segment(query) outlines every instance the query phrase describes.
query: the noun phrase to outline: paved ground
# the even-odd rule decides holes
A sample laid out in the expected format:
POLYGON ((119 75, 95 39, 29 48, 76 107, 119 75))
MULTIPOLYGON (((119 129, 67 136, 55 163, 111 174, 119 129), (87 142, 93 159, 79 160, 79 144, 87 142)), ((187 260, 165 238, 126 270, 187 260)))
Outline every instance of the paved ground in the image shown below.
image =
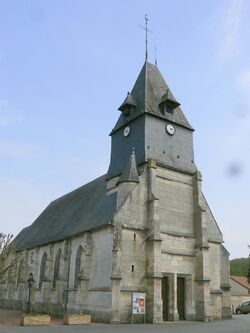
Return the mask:
POLYGON ((148 324, 142 325, 118 325, 98 324, 94 324, 83 326, 63 326, 61 320, 53 320, 51 326, 23 327, 19 326, 21 312, 0 309, 0 332, 3 333, 59 333, 76 333, 80 332, 95 333, 151 333, 222 333, 250 333, 250 315, 244 315, 234 316, 232 320, 223 320, 210 323, 192 322, 184 322, 168 323, 161 325, 152 325, 148 324))

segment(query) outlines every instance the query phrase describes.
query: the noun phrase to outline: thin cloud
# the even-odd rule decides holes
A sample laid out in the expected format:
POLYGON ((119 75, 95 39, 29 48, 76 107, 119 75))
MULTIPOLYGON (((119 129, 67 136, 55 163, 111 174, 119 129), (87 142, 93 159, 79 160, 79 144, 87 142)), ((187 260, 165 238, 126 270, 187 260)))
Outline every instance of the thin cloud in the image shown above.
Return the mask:
POLYGON ((240 53, 243 47, 244 41, 243 37, 242 28, 243 17, 245 6, 246 0, 231 0, 226 8, 223 12, 222 16, 219 20, 219 28, 217 25, 216 29, 218 30, 216 34, 218 37, 217 41, 218 45, 218 54, 217 54, 219 62, 225 63, 231 60, 240 53))
POLYGON ((0 154, 4 156, 16 159, 31 158, 35 158, 38 154, 38 148, 36 145, 32 144, 15 142, 15 141, 2 140, 1 142, 0 140, 0 154))
POLYGON ((245 96, 248 97, 249 101, 249 105, 250 103, 250 68, 247 68, 243 70, 238 74, 237 81, 238 85, 241 90, 242 93, 247 95, 245 96))
POLYGON ((14 123, 23 121, 25 118, 24 114, 20 113, 10 113, 5 111, 1 111, 0 109, 0 127, 4 127, 10 125, 14 123))

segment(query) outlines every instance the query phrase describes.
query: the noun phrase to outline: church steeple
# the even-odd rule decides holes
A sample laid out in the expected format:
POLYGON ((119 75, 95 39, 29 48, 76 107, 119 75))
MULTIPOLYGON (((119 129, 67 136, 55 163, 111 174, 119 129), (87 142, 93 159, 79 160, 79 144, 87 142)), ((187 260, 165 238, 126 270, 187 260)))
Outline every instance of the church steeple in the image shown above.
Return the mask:
MULTIPOLYGON (((141 70, 132 90, 128 95, 122 105, 123 105, 128 98, 133 101, 135 108, 134 112, 131 112, 129 119, 125 119, 122 115, 119 118, 117 123, 114 128, 112 132, 118 129, 119 127, 124 126, 128 120, 131 120, 142 113, 150 113, 156 116, 164 118, 179 124, 188 128, 193 129, 187 120, 179 106, 180 104, 175 98, 160 72, 156 66, 146 61, 145 62, 141 70), (168 113, 163 112, 161 106, 164 101, 169 103, 168 113)), ((118 109, 120 110, 122 106, 118 109)))
POLYGON ((123 170, 130 155, 132 147, 135 147, 137 154, 137 160, 138 164, 146 163, 148 158, 153 158, 161 165, 172 168, 189 172, 194 172, 196 169, 194 164, 192 135, 193 129, 184 115, 180 107, 180 103, 175 98, 160 72, 156 66, 145 61, 133 88, 119 108, 121 114, 115 126, 111 132, 112 142, 111 160, 108 172, 108 178, 120 174, 123 170))

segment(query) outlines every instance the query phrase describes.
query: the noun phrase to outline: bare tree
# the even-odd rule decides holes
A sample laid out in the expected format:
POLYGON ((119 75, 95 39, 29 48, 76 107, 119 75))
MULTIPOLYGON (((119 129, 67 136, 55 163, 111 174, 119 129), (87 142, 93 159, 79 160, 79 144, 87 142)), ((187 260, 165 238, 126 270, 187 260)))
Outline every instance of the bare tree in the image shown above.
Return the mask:
POLYGON ((15 251, 15 249, 14 245, 12 241, 13 239, 13 235, 0 233, 0 281, 1 281, 5 280, 6 274, 12 266, 13 265, 13 261, 12 258, 15 251))

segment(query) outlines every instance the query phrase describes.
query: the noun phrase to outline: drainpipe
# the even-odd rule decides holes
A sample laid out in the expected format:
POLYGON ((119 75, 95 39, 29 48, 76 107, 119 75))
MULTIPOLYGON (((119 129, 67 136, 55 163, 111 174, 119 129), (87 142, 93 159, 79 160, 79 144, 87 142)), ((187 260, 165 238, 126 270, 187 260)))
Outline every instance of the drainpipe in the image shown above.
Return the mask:
POLYGON ((67 286, 65 292, 66 292, 65 295, 65 303, 64 311, 65 315, 67 312, 68 298, 69 290, 69 286, 70 270, 71 254, 71 240, 69 241, 69 245, 68 262, 67 279, 67 286))

